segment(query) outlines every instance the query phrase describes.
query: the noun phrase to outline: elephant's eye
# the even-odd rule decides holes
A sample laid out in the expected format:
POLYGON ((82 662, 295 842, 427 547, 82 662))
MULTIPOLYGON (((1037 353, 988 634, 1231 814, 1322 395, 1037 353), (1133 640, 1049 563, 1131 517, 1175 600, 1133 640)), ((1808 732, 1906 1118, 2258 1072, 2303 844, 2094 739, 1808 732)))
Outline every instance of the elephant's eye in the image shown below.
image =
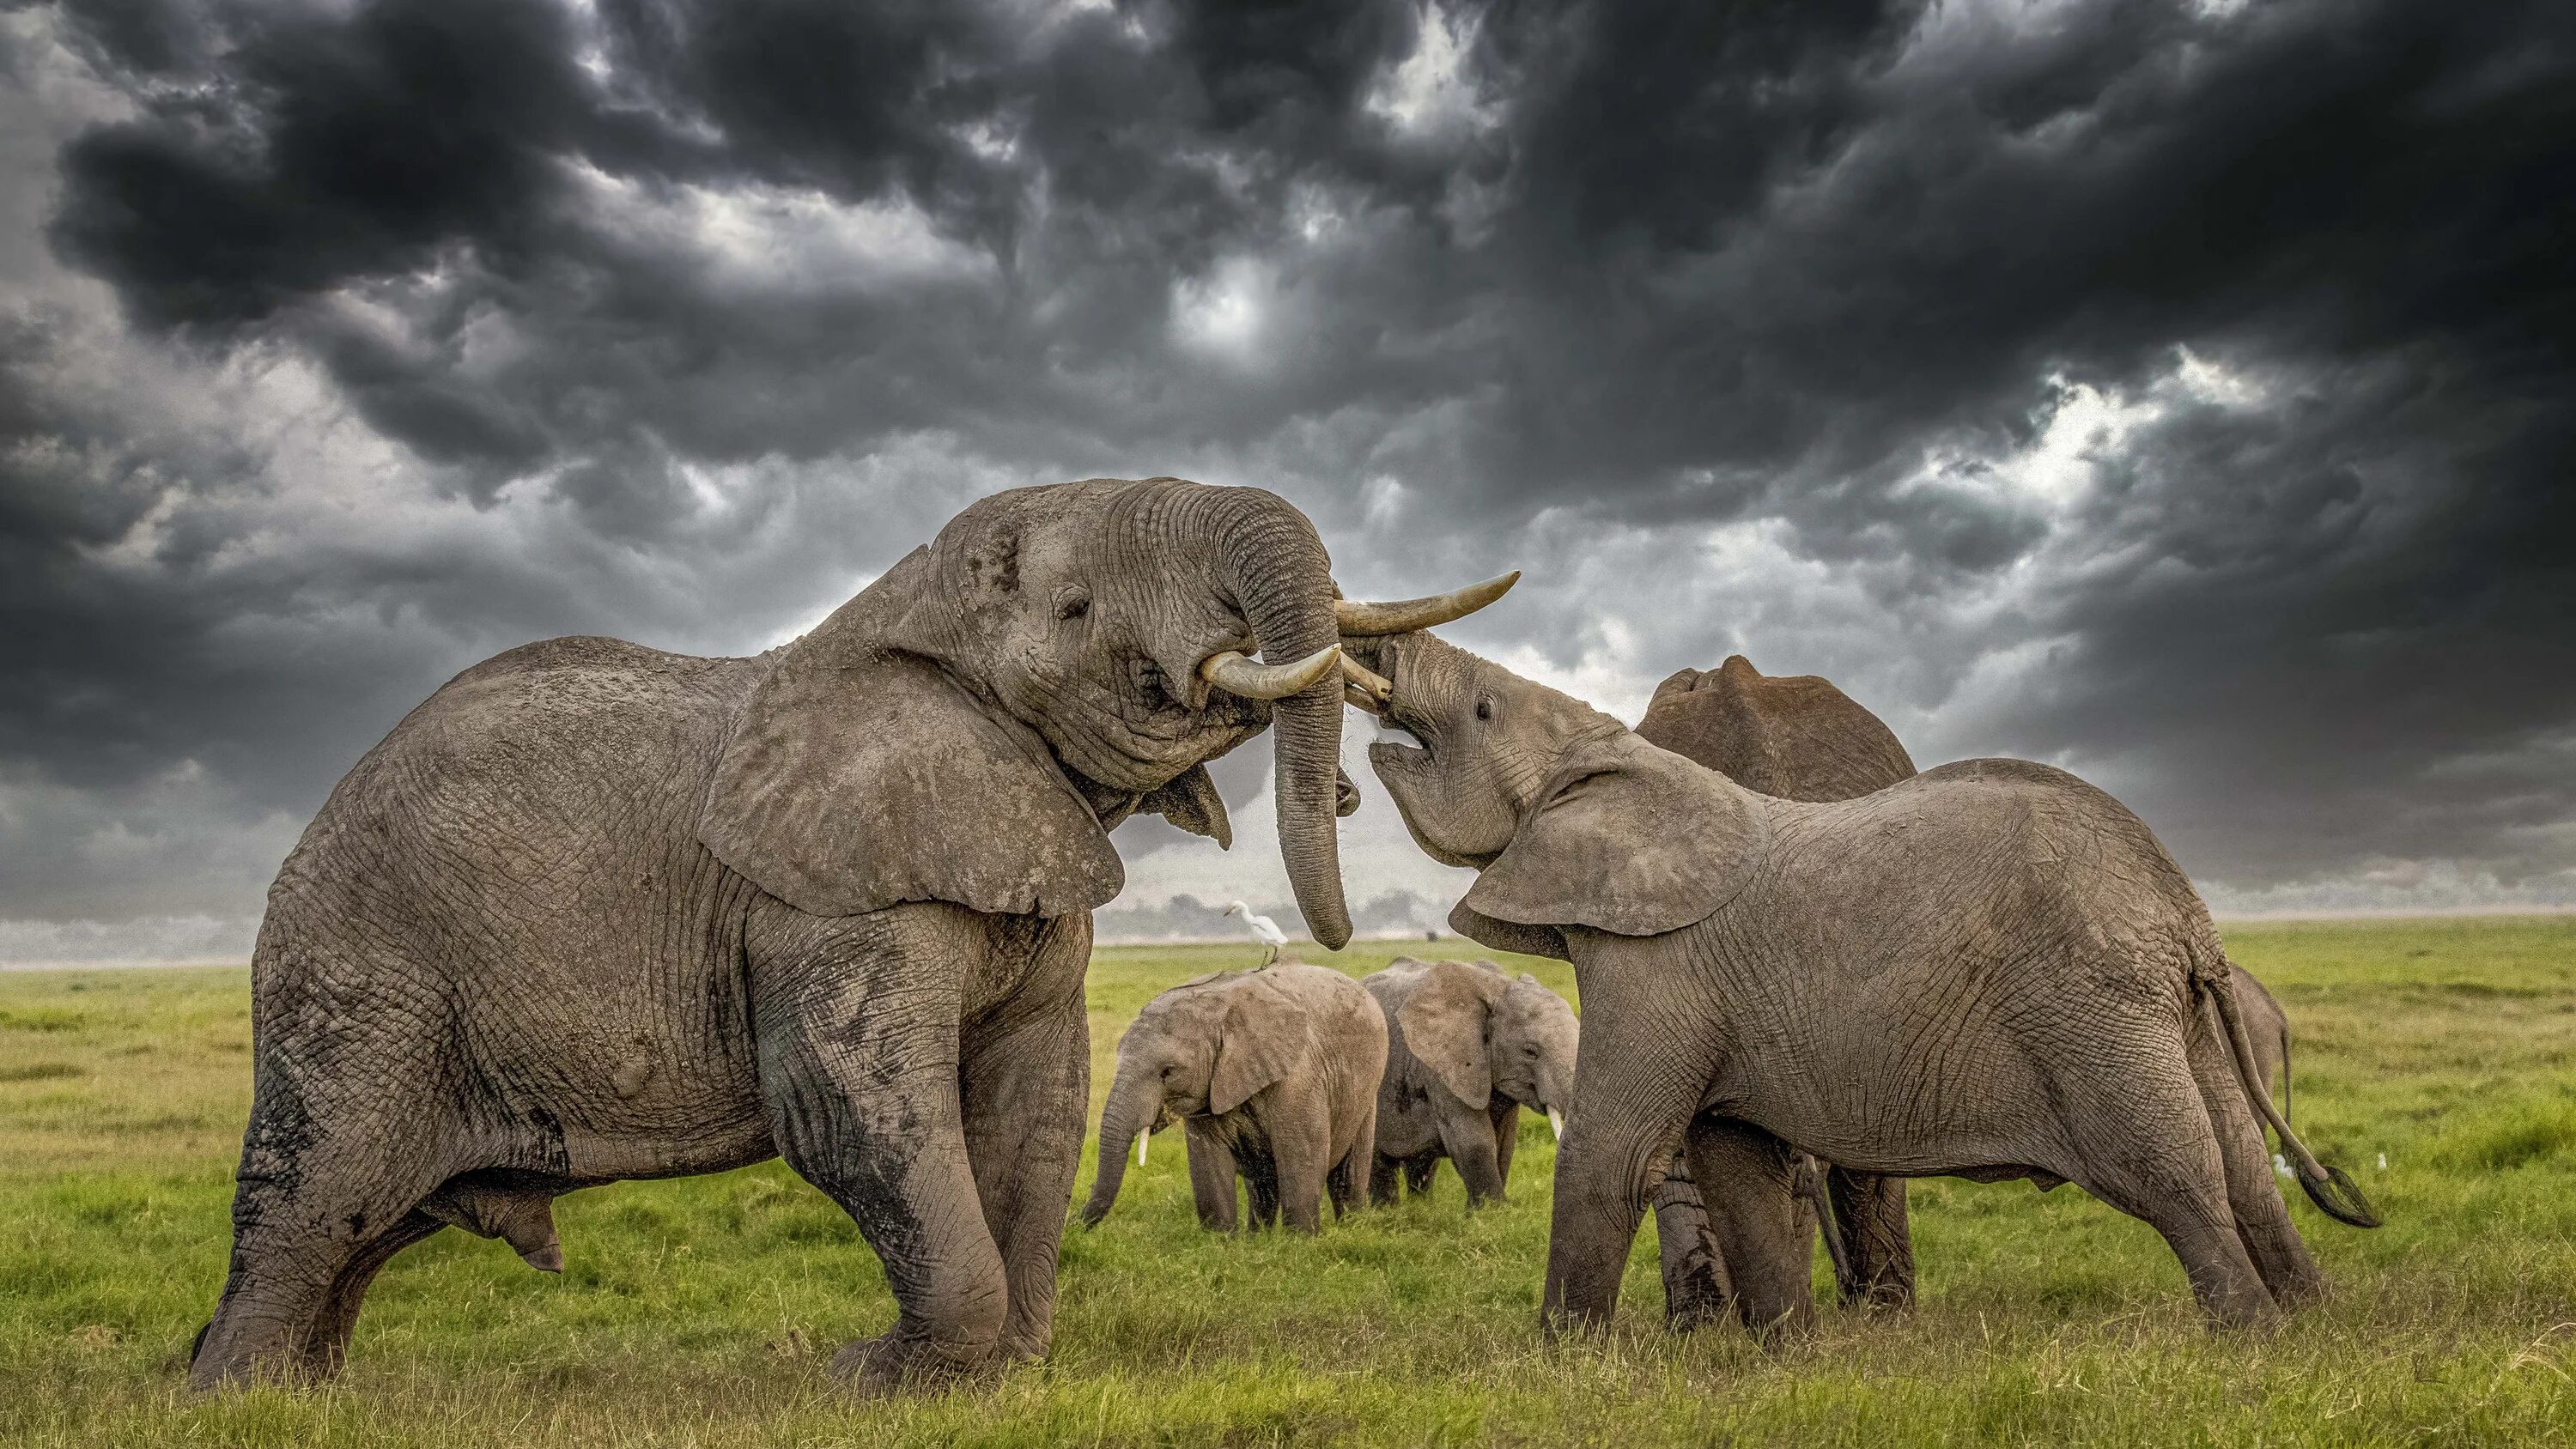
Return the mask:
POLYGON ((1475 705, 1475 717, 1480 720, 1490 720, 1492 716, 1492 705, 1490 699, 1480 698, 1475 705))
POLYGON ((1060 619, 1069 620, 1079 619, 1087 615, 1091 604, 1091 598, 1088 591, 1077 585, 1068 585, 1057 593, 1056 606, 1060 619))

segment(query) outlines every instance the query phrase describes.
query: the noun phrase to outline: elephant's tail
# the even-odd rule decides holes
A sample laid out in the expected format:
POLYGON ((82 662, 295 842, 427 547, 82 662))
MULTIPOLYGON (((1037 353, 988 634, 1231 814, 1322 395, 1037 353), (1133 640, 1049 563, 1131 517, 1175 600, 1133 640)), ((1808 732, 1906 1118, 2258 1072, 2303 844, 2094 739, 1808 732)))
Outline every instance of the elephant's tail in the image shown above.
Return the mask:
POLYGON ((1809 1198, 1816 1215, 1821 1237, 1826 1247, 1838 1289, 1848 1296, 1856 1279, 1842 1229, 1827 1187, 1827 1164, 1808 1154, 1797 1166, 1802 1188, 1809 1198))
POLYGON ((2293 1131, 2285 1115, 2274 1106, 2253 1054, 2251 1043, 2228 979, 2203 984, 2226 1033, 2240 1081, 2250 1102, 2276 1132, 2306 1194, 2318 1208, 2339 1221, 2360 1228, 2378 1228, 2383 1222, 2356 1183, 2340 1169, 2324 1166, 2293 1131))
POLYGON ((2292 1036, 2284 1015, 2279 1034, 2279 1047, 2282 1066, 2282 1090, 2280 1106, 2282 1116, 2285 1121, 2292 1118, 2293 1072, 2291 1049, 2292 1045, 2292 1036))

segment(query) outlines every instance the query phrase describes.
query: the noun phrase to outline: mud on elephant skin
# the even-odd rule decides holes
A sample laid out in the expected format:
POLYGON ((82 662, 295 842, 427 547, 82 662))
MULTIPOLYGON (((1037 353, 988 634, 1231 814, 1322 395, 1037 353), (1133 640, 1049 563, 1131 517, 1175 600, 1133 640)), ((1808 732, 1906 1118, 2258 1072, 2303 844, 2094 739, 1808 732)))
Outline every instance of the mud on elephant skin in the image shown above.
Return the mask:
POLYGON ((2207 909, 2149 831, 2113 799, 2058 769, 2017 761, 1963 761, 1852 801, 1817 804, 1767 798, 1642 739, 1599 711, 1427 636, 1377 641, 1359 662, 1391 681, 1384 718, 1418 742, 1374 744, 1370 760, 1418 843, 1436 857, 1480 872, 1451 923, 1485 945, 1571 960, 1586 1007, 1574 1109, 1558 1161, 1543 1315, 1550 1328, 1606 1324, 1644 1201, 1680 1143, 1709 1204, 1741 1313, 1757 1327, 1799 1329, 1812 1320, 1807 1240, 1785 1206, 1798 1148, 1869 1173, 2068 1180, 2159 1230, 2181 1261, 2204 1311, 2219 1323, 2259 1323, 2324 1290, 2263 1153, 2258 1111, 2282 1133, 2312 1199, 2347 1222, 2376 1222, 2349 1179, 2318 1164, 2253 1084, 2252 1050, 2207 909))
POLYGON ((1377 1111, 1377 1149, 1369 1178, 1372 1202, 1394 1203, 1399 1176, 1416 1195, 1427 1191, 1439 1160, 1450 1159, 1465 1184, 1469 1209, 1505 1196, 1522 1107, 1542 1113, 1558 1131, 1570 1105, 1580 1026, 1570 1005, 1530 975, 1508 976, 1491 962, 1425 961, 1402 957, 1361 981, 1388 1019, 1389 1045, 1377 1111))
POLYGON ((1196 1208, 1203 1227, 1230 1232, 1238 1226, 1237 1177, 1248 1187, 1252 1226, 1316 1232, 1327 1196, 1337 1217, 1355 1207, 1375 1138, 1378 1085, 1387 1055, 1387 1028, 1377 1005, 1356 981, 1329 968, 1287 963, 1249 971, 1200 976, 1164 992, 1148 1003, 1120 1040, 1117 1073, 1103 1111, 1094 1188, 1080 1215, 1086 1228, 1105 1220, 1121 1191, 1131 1142, 1142 1165, 1152 1134, 1176 1122, 1184 1124, 1196 1208))
POLYGON ((883 1264, 900 1312, 889 1333, 846 1350, 835 1368, 871 1386, 1042 1352, 1051 1337, 1057 1250, 1082 1141, 1089 1055, 1082 988, 1093 909, 1123 878, 1107 829, 1139 809, 1225 839, 1224 811, 1203 765, 1266 727, 1278 732, 1279 846, 1304 916, 1327 944, 1347 937, 1334 840, 1343 682, 1334 652, 1349 614, 1310 522, 1272 493, 1157 480, 1090 480, 983 498, 800 640, 753 659, 694 659, 600 638, 558 639, 514 650, 462 673, 406 718, 342 779, 278 875, 253 959, 254 1098, 240 1165, 228 1281, 191 1361, 194 1384, 330 1373, 341 1361, 370 1279, 402 1248, 450 1225, 503 1238, 540 1268, 560 1259, 549 1199, 591 1183, 725 1170, 778 1155, 850 1213, 883 1264))

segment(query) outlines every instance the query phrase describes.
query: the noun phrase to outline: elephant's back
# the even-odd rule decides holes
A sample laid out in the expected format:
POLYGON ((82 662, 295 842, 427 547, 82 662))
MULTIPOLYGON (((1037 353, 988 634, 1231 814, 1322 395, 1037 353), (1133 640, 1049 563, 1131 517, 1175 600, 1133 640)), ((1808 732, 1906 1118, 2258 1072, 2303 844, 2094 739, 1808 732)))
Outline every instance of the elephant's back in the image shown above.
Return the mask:
POLYGON ((2010 973, 2063 953, 2038 948, 2053 941, 2126 980, 2119 992, 2162 1003, 2191 975, 2207 974, 2221 960, 2206 906, 2154 834, 2112 796, 2062 770, 2028 761, 1992 759, 1946 764, 1854 801, 1772 806, 1776 860, 1758 892, 1801 930, 1821 936, 1806 949, 1863 977, 1927 950, 2010 973))

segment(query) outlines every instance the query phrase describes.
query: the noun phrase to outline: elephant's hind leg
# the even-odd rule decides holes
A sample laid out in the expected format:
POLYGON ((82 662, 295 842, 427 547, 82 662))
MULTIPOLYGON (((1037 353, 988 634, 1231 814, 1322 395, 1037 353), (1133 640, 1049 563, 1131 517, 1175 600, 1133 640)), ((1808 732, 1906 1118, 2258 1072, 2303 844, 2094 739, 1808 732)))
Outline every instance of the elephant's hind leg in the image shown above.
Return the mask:
POLYGON ((421 1098, 438 1078, 431 1062, 444 1038, 434 1011, 407 1012, 389 977, 307 971, 271 984, 261 1006, 267 1034, 237 1181, 229 1271, 221 1299, 191 1358, 189 1383, 199 1390, 267 1375, 305 1378, 337 1369, 369 1279, 401 1245, 407 1221, 422 1198, 444 1177, 453 1142, 449 1114, 421 1098))
POLYGON ((2227 1326, 2251 1326, 2276 1319, 2280 1311, 2239 1237, 2220 1145, 2182 1050, 2163 1061, 2109 1066, 2085 1061, 2056 1080, 2069 1112, 2068 1135, 2079 1146, 2082 1168, 2067 1175, 2098 1198, 2156 1228, 2180 1259, 2204 1313, 2227 1326))
POLYGON ((1796 1186, 1797 1153, 1778 1138, 1752 1124, 1704 1115, 1692 1120, 1686 1139, 1691 1176, 1698 1187, 1739 1316, 1748 1328, 1764 1338, 1802 1335, 1812 1329, 1815 1310, 1811 1284, 1814 1223, 1796 1186))
POLYGON ((2291 1308, 2322 1298, 2326 1290, 2324 1279, 2295 1228, 2272 1169, 2261 1126, 2239 1083, 2231 1052, 2206 1006, 2195 1014, 2190 1046, 2193 1072, 2221 1154, 2229 1203, 2237 1234, 2267 1288, 2282 1307, 2291 1308))
POLYGON ((416 1209, 351 1254, 333 1284, 304 1346, 304 1368, 309 1377, 319 1380, 334 1376, 343 1365, 367 1290, 378 1273, 395 1255, 441 1230, 446 1224, 416 1209))
POLYGON ((359 1138, 333 1141, 305 1152, 280 1176, 245 1176, 237 1193, 234 1248, 223 1295, 191 1361, 190 1386, 203 1389, 265 1375, 305 1378, 326 1377, 339 1368, 367 1286, 387 1259, 428 1232, 414 1231, 415 1203, 427 1188, 426 1173, 405 1166, 399 1143, 359 1138))
POLYGON ((1907 1186, 1904 1178, 1852 1172, 1838 1166, 1827 1167, 1824 1179, 1835 1219, 1826 1229, 1837 1234, 1844 1248, 1842 1259, 1849 1267, 1848 1277, 1836 1285, 1845 1304, 1872 1309, 1903 1310, 1914 1302, 1915 1267, 1908 1216, 1907 1186))

